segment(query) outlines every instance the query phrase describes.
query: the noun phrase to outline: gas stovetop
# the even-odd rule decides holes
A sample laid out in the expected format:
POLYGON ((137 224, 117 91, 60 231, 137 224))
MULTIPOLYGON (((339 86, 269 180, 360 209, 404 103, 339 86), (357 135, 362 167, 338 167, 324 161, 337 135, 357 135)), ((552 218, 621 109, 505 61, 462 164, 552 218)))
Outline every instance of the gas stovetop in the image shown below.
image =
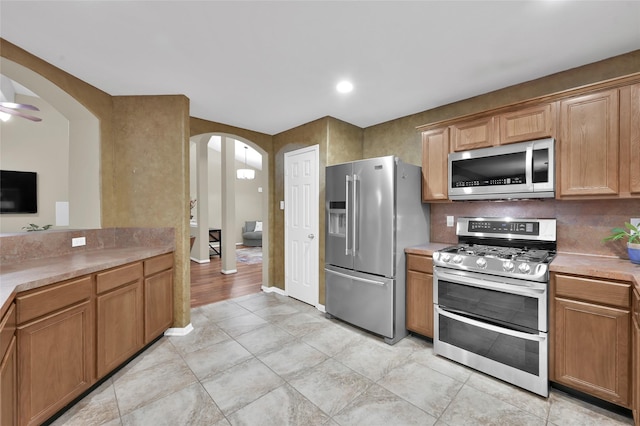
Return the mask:
POLYGON ((461 244, 443 249, 439 252, 482 257, 493 257, 503 259, 524 261, 533 262, 544 262, 555 253, 547 250, 543 250, 513 247, 493 246, 478 244, 461 244))
POLYGON ((433 256, 434 265, 446 268, 476 272, 541 282, 548 281, 549 264, 555 256, 555 219, 468 218, 459 218, 457 232, 460 243, 435 252, 433 256))

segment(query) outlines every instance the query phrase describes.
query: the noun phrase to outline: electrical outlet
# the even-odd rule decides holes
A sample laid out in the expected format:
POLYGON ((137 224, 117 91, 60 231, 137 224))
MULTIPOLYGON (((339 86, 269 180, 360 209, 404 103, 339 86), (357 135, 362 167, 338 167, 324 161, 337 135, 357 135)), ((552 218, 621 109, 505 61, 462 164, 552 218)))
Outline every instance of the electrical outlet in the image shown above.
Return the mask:
POLYGON ((78 237, 76 238, 72 238, 72 247, 86 246, 86 237, 78 237))
POLYGON ((453 227, 454 225, 454 216, 446 216, 446 221, 447 227, 453 227))
POLYGON ((640 218, 631 218, 630 221, 631 224, 637 227, 640 226, 640 218))

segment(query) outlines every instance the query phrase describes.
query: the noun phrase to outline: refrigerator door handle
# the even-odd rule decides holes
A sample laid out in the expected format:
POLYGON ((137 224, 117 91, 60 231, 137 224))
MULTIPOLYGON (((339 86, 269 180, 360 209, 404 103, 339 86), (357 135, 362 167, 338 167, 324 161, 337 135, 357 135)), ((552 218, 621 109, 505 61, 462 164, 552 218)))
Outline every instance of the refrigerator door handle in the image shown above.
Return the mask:
POLYGON ((384 286, 387 284, 384 282, 363 278, 338 272, 330 269, 325 268, 325 272, 329 273, 334 274, 341 277, 351 279, 357 281, 380 286, 384 286))
POLYGON ((356 256, 358 250, 358 246, 357 244, 358 240, 357 231, 357 226, 359 219, 358 201, 357 189, 357 185, 358 177, 355 173, 353 176, 353 213, 352 218, 353 216, 352 233, 352 255, 356 256))
POLYGON ((350 249, 349 242, 350 227, 349 222, 350 215, 349 192, 351 177, 350 175, 345 175, 345 193, 346 205, 345 212, 346 210, 345 235, 345 255, 347 256, 352 255, 352 250, 350 249))

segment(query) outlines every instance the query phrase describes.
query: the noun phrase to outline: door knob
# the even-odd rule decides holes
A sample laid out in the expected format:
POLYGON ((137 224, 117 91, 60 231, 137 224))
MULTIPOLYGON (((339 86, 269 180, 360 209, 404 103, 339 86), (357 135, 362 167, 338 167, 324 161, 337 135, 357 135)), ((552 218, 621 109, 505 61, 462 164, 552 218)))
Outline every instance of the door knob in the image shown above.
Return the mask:
POLYGON ((314 239, 315 237, 315 235, 313 234, 309 234, 308 237, 310 239, 314 239))

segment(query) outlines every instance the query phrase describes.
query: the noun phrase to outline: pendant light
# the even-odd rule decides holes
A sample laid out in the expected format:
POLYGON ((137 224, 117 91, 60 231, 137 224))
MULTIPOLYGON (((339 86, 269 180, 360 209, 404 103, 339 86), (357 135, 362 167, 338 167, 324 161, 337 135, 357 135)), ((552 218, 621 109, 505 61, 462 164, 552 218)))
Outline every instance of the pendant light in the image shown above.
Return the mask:
POLYGON ((247 154, 248 146, 244 146, 245 150, 245 168, 237 169, 237 179, 248 180, 254 179, 255 177, 255 170, 247 168, 247 154))

